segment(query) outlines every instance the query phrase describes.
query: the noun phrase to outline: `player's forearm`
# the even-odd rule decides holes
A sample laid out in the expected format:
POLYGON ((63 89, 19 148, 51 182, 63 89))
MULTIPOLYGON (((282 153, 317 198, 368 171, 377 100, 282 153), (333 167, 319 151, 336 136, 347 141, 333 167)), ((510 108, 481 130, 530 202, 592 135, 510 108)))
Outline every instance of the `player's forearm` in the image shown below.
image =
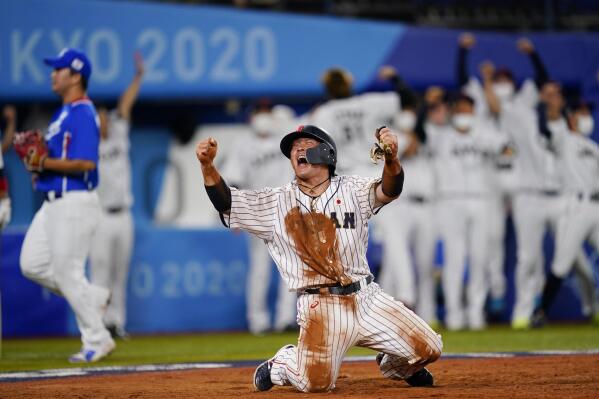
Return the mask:
POLYGON ((403 169, 398 158, 396 156, 394 159, 386 160, 383 170, 382 179, 380 186, 380 190, 377 190, 377 199, 381 202, 387 203, 397 198, 401 193, 403 188, 404 176, 403 169))
POLYGON ((534 71, 535 75, 535 82, 539 90, 543 85, 545 83, 549 80, 549 75, 545 66, 540 56, 536 51, 532 51, 529 55, 529 57, 533 66, 534 71))
POLYGON ((16 127, 16 123, 13 121, 9 121, 6 126, 5 129, 4 135, 1 146, 1 152, 5 152, 9 149, 12 144, 16 127))
POLYGON ((489 79, 485 79, 483 82, 484 93, 489 109, 493 115, 498 115, 501 111, 501 105, 499 100, 493 89, 493 82, 489 79))
POLYGON ((223 213, 229 211, 231 208, 232 202, 230 189, 224 180, 220 175, 214 166, 211 164, 209 165, 202 165, 202 172, 204 179, 204 185, 209 198, 216 210, 223 213))
POLYGON ((459 47, 458 50, 456 70, 456 79, 459 87, 462 87, 466 85, 468 81, 468 70, 467 66, 468 60, 468 54, 469 50, 464 47, 459 47))
POLYGON ((119 100, 117 108, 120 116, 125 119, 130 119, 131 110, 138 96, 141 84, 142 76, 138 74, 134 78, 128 87, 119 100))
POLYGON ((51 171, 59 173, 74 174, 87 172, 96 169, 96 165, 93 161, 81 159, 66 159, 50 158, 48 157, 43 160, 40 165, 43 170, 51 171))

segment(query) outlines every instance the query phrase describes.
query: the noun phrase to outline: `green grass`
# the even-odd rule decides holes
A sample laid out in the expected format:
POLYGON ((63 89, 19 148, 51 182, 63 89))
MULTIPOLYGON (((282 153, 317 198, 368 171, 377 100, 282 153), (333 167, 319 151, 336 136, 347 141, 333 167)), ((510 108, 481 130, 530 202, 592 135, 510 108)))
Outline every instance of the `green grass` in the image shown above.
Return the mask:
MULTIPOLYGON (((218 334, 173 335, 165 336, 135 336, 127 342, 119 341, 117 349, 110 357, 94 365, 100 366, 117 365, 129 365, 157 363, 228 361, 239 360, 256 360, 271 357, 282 345, 297 342, 297 333, 270 334, 262 337, 257 337, 244 333, 218 334)), ((497 352, 543 350, 576 350, 599 349, 599 328, 588 325, 553 325, 544 329, 525 331, 512 331, 508 326, 494 326, 485 331, 473 332, 458 332, 440 331, 443 337, 445 353, 470 352, 497 352)), ((76 338, 55 338, 53 339, 12 339, 3 341, 0 362, 0 372, 72 367, 66 360, 69 355, 79 349, 80 341, 76 338)), ((352 348, 349 355, 375 354, 370 349, 352 348)))

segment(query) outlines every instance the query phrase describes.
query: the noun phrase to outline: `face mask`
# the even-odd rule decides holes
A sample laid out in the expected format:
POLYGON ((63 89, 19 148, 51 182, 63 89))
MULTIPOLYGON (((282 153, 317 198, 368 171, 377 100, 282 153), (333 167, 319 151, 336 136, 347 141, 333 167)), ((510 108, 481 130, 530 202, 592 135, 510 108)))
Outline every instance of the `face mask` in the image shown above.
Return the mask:
POLYGON ((589 116, 579 116, 577 119, 577 127, 579 132, 587 136, 591 135, 594 129, 594 121, 592 117, 593 116, 587 115, 589 116))
POLYGON ((474 122, 474 117, 472 114, 466 113, 458 113, 453 116, 452 121, 455 128, 459 130, 464 131, 470 130, 474 122))
POLYGON ((250 124, 253 131, 258 134, 263 135, 270 135, 274 134, 275 127, 270 113, 258 113, 251 118, 250 124))
POLYGON ((503 82, 501 83, 497 83, 493 84, 493 91, 500 101, 504 101, 508 100, 513 96, 514 92, 514 87, 511 83, 503 82))
POLYGON ((395 117, 395 124, 399 130, 405 132, 409 132, 413 130, 416 124, 416 116, 414 112, 410 111, 402 111, 397 115, 395 117))

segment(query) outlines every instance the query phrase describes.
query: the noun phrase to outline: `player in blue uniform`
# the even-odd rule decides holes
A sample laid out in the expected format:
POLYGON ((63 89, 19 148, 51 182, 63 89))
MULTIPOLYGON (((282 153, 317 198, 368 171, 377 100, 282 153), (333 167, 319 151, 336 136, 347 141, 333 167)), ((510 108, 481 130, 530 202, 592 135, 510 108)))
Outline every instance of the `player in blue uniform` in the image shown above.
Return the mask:
POLYGON ((63 104, 53 117, 45 136, 49 154, 34 168, 28 165, 29 170, 34 169, 34 188, 43 193, 45 200, 35 216, 27 232, 23 245, 20 258, 22 272, 28 278, 65 297, 75 314, 78 326, 82 336, 82 350, 69 358, 69 362, 94 362, 109 354, 116 346, 101 319, 108 303, 109 293, 107 289, 90 284, 85 275, 85 262, 90 250, 92 235, 99 219, 100 208, 96 188, 98 181, 97 171, 99 139, 99 121, 93 104, 86 94, 87 86, 91 73, 91 65, 86 55, 76 49, 65 49, 55 58, 47 58, 43 61, 53 69, 51 76, 53 91, 62 98, 63 104))

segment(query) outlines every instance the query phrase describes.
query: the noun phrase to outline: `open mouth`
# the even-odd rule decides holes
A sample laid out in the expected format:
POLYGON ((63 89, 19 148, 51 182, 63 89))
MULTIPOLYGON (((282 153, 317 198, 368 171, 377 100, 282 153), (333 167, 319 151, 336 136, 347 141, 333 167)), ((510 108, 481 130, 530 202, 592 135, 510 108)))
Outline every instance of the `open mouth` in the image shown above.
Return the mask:
POLYGON ((297 161, 298 165, 305 164, 309 163, 307 161, 307 157, 306 159, 305 155, 299 155, 297 161))

